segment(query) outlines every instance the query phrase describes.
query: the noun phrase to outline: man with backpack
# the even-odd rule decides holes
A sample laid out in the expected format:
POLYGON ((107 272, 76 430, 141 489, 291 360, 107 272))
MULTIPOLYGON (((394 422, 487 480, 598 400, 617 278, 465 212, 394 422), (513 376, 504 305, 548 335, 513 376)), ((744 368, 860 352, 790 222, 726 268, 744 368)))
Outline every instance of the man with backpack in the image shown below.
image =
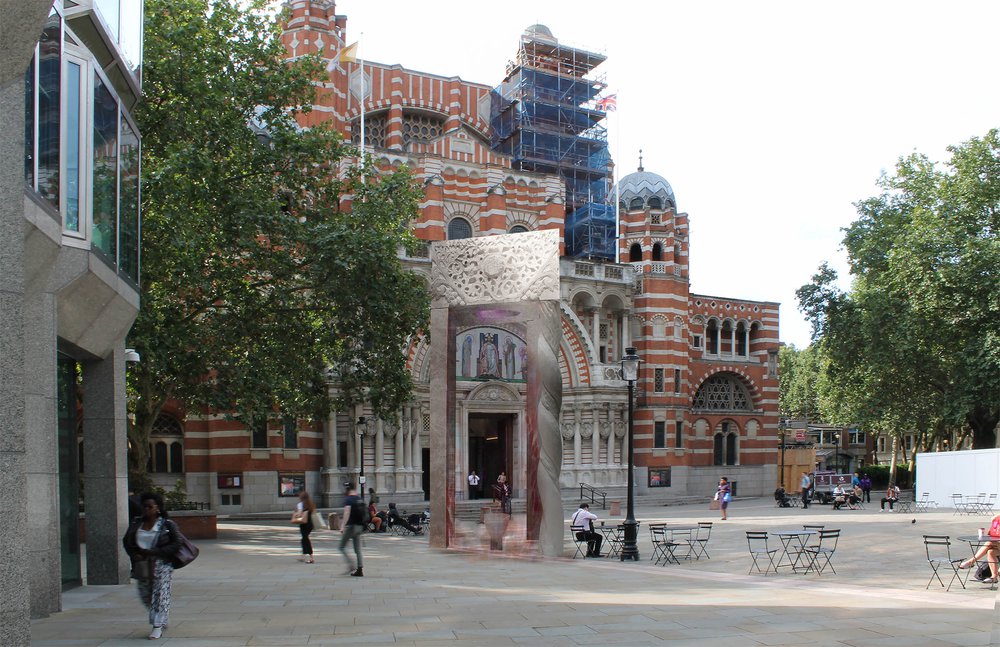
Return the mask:
POLYGON ((369 520, 368 510, 363 501, 357 494, 353 484, 347 484, 345 494, 345 502, 341 526, 342 535, 339 547, 348 566, 348 573, 352 576, 363 577, 363 563, 361 547, 361 538, 369 520), (349 540, 353 541, 353 545, 356 558, 356 570, 346 549, 346 545, 349 540))

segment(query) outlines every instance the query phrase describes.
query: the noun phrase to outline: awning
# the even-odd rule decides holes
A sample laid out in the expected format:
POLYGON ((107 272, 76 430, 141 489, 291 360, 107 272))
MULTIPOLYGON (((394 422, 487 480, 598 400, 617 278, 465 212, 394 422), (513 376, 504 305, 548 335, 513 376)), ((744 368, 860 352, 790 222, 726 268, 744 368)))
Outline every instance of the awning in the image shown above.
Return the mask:
POLYGON ((824 458, 831 455, 837 451, 834 449, 821 449, 816 451, 816 459, 824 458))

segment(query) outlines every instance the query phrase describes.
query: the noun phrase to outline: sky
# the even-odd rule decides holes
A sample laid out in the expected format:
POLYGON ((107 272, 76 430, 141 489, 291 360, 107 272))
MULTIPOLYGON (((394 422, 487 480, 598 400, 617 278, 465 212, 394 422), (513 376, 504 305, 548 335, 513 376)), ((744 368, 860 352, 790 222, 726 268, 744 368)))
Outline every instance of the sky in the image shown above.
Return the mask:
POLYGON ((642 151, 644 169, 665 176, 674 190, 679 211, 689 214, 691 291, 714 296, 780 302, 780 341, 802 348, 810 343, 810 327, 798 310, 795 293, 826 260, 839 272, 843 289, 851 285, 841 231, 858 216, 853 203, 876 194, 879 175, 893 172, 897 159, 916 151, 942 163, 948 159, 947 148, 1000 126, 1000 89, 995 27, 1000 23, 1000 1, 923 2, 919 0, 815 2, 676 1, 508 0, 498 3, 459 1, 339 0, 336 13, 347 15, 348 42, 360 39, 363 59, 497 86, 526 26, 540 22, 562 43, 602 53, 609 59, 595 70, 617 96, 618 109, 608 117, 609 147, 621 174, 635 171, 642 151))

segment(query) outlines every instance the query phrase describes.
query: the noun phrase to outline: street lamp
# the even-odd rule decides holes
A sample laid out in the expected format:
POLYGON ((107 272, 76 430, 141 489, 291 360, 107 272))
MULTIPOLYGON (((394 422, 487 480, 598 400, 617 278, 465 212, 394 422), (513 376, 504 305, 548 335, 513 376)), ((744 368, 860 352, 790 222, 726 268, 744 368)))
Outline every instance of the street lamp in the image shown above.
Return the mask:
POLYGON ((356 424, 356 428, 358 437, 359 461, 360 468, 359 475, 359 494, 363 504, 365 501, 365 487, 366 479, 364 471, 364 432, 368 422, 364 416, 359 416, 356 424))
POLYGON ((785 438, 787 431, 787 422, 784 418, 780 418, 778 428, 781 444, 781 457, 780 480, 780 487, 784 490, 785 484, 785 438))
POLYGON ((633 394, 634 384, 638 376, 640 360, 634 347, 627 347, 625 356, 621 359, 622 378, 628 383, 628 444, 627 495, 627 515, 624 524, 624 542, 620 557, 621 562, 627 559, 638 561, 639 557, 637 545, 637 522, 634 515, 634 443, 633 394))

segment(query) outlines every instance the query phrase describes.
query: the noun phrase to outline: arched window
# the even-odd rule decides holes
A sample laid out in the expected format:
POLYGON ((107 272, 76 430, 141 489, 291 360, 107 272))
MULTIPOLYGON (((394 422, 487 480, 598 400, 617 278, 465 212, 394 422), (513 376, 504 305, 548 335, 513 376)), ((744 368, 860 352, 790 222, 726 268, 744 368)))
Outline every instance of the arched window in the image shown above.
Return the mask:
POLYGON ((738 459, 737 443, 738 435, 734 424, 727 421, 719 424, 718 431, 714 434, 713 455, 713 461, 714 465, 738 465, 738 459))
POLYGON ((747 329, 745 323, 741 322, 737 325, 736 332, 736 355, 745 357, 747 354, 747 344, 748 338, 747 329))
POLYGON ((706 352, 709 354, 718 354, 719 350, 719 330, 717 321, 714 319, 710 319, 706 328, 706 352))
POLYGON ((639 197, 635 197, 630 201, 629 206, 629 210, 641 210, 643 207, 643 200, 639 197))
POLYGON ((529 231, 528 228, 523 225, 515 225, 509 229, 509 234, 527 233, 529 231))
POLYGON ((640 244, 636 243, 630 246, 629 257, 629 262, 638 262, 642 261, 642 250, 640 244))
POLYGON ((183 429, 180 421, 176 417, 162 412, 155 420, 150 433, 150 440, 151 448, 149 466, 150 472, 167 473, 183 473, 183 429))
POLYGON ((692 407, 696 409, 720 411, 752 411, 752 399, 743 384, 734 376, 730 374, 720 373, 709 377, 699 388, 694 398, 692 407))
POLYGON ((648 201, 648 208, 653 209, 662 209, 662 202, 660 198, 656 197, 651 197, 648 201))
POLYGON ((152 457, 153 463, 153 472, 168 472, 168 465, 167 446, 165 442, 155 442, 153 449, 152 457))
POLYGON ((460 217, 456 217, 449 222, 448 229, 448 239, 450 240, 467 239, 472 237, 472 227, 469 221, 460 217))
POLYGON ((183 445, 179 442, 173 442, 170 447, 170 472, 175 473, 183 473, 183 445))
POLYGON ((661 261, 663 254, 663 247, 661 243, 657 242, 658 243, 654 243, 652 250, 652 261, 661 261))

